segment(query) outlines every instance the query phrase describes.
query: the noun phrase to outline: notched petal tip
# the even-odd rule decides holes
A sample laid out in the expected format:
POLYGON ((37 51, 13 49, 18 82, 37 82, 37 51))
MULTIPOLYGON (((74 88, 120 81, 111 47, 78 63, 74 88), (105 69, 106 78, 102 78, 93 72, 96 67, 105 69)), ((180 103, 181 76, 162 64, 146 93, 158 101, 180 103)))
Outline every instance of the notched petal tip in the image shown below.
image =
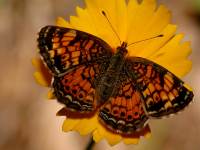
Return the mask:
POLYGON ((62 17, 58 17, 56 21, 56 25, 61 27, 72 28, 73 28, 71 24, 63 18, 62 17))
POLYGON ((87 135, 96 129, 97 123, 96 116, 93 117, 88 119, 81 119, 81 121, 75 126, 74 130, 78 131, 80 135, 87 135))
POLYGON ((128 145, 133 144, 137 145, 139 143, 139 139, 137 138, 127 138, 123 140, 124 143, 128 145))
POLYGON ((142 130, 137 132, 134 134, 130 136, 123 136, 120 134, 116 134, 111 132, 106 129, 100 124, 96 127, 98 128, 93 132, 93 137, 95 141, 95 142, 99 142, 101 140, 105 138, 108 143, 112 146, 117 144, 122 141, 126 144, 138 144, 139 141, 142 136, 146 138, 150 138, 151 136, 151 132, 149 126, 150 125, 146 125, 142 130))
POLYGON ((73 131, 75 126, 81 121, 78 119, 65 119, 65 120, 63 124, 62 129, 64 132, 73 131))
POLYGON ((97 131, 99 130, 95 130, 94 132, 93 130, 93 140, 97 143, 103 139, 103 136, 97 131))
MULTIPOLYGON (((69 131, 76 131, 81 135, 86 135, 92 132, 96 129, 98 123, 97 122, 96 116, 93 116, 95 117, 84 119, 85 118, 79 119, 74 119, 68 118, 64 121, 62 130, 66 132, 69 131)), ((58 113, 57 111, 57 115, 62 116, 66 115, 65 114, 65 108, 62 108, 58 113)))

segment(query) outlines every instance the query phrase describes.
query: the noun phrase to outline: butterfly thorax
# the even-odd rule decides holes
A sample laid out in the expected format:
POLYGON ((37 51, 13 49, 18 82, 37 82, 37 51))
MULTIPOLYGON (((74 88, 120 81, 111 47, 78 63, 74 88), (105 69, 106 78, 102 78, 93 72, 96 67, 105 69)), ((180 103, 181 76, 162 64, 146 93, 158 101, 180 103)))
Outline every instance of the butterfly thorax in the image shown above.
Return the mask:
POLYGON ((115 88, 114 88, 118 82, 120 73, 125 61, 125 57, 126 57, 128 50, 127 52, 126 46, 127 48, 127 43, 123 42, 121 46, 116 48, 116 53, 111 57, 109 65, 106 71, 102 76, 97 89, 98 89, 98 98, 100 102, 104 102, 108 100, 108 99, 113 93, 115 88))

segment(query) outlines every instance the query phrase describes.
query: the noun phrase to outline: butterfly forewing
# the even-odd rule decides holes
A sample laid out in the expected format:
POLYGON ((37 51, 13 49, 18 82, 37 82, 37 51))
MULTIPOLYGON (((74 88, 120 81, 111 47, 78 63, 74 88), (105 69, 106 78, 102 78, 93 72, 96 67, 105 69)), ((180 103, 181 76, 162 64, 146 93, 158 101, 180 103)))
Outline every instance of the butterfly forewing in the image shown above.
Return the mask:
POLYGON ((95 63, 88 65, 83 65, 79 66, 79 68, 72 71, 71 72, 60 77, 55 77, 53 83, 54 92, 59 102, 60 102, 66 105, 65 112, 65 116, 67 116, 70 118, 74 118, 91 117, 95 112, 98 107, 99 104, 96 98, 95 99, 96 93, 95 88, 98 81, 98 79, 103 72, 105 72, 105 67, 108 65, 104 63, 109 61, 105 60, 101 63, 95 63))
POLYGON ((78 67, 79 65, 86 64, 91 64, 91 63, 100 61, 103 59, 109 59, 112 55, 112 51, 111 47, 102 40, 90 34, 73 29, 68 28, 64 28, 56 26, 47 26, 43 28, 42 28, 40 32, 39 33, 38 42, 39 52, 41 55, 44 61, 53 74, 57 76, 61 76, 66 73, 73 69, 78 67))
POLYGON ((192 91, 191 91, 184 86, 184 82, 182 81, 177 77, 166 69, 159 65, 153 62, 143 58, 137 57, 133 57, 127 59, 125 67, 126 67, 128 75, 132 77, 134 85, 140 93, 142 97, 145 107, 146 110, 149 116, 154 117, 160 117, 172 114, 177 112, 183 109, 184 108, 192 101, 193 95, 192 91))

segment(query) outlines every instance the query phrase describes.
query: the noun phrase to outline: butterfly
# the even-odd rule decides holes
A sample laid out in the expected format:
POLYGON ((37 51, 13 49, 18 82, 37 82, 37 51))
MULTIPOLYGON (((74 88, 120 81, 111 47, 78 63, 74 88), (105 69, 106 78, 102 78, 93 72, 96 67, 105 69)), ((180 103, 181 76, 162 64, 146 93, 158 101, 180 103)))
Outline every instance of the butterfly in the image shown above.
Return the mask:
POLYGON ((57 100, 66 106, 58 112, 58 114, 67 116, 69 118, 89 118, 98 113, 98 120, 104 127, 112 132, 126 136, 130 136, 143 129, 147 121, 151 118, 161 118, 177 112, 185 108, 193 99, 193 94, 178 77, 163 67, 147 59, 139 57, 128 57, 127 43, 124 42, 113 52, 112 48, 103 40, 91 34, 74 29, 55 26, 45 26, 39 33, 38 42, 39 52, 45 64, 53 76, 52 87, 57 100))

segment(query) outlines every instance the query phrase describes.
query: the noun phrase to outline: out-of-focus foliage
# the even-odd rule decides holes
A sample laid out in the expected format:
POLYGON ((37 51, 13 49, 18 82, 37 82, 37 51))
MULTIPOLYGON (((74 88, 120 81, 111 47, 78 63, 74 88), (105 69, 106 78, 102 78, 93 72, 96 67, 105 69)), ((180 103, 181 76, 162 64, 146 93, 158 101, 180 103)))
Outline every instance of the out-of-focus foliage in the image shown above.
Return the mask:
POLYGON ((192 0, 192 4, 195 10, 196 9, 200 14, 200 0, 192 0))

